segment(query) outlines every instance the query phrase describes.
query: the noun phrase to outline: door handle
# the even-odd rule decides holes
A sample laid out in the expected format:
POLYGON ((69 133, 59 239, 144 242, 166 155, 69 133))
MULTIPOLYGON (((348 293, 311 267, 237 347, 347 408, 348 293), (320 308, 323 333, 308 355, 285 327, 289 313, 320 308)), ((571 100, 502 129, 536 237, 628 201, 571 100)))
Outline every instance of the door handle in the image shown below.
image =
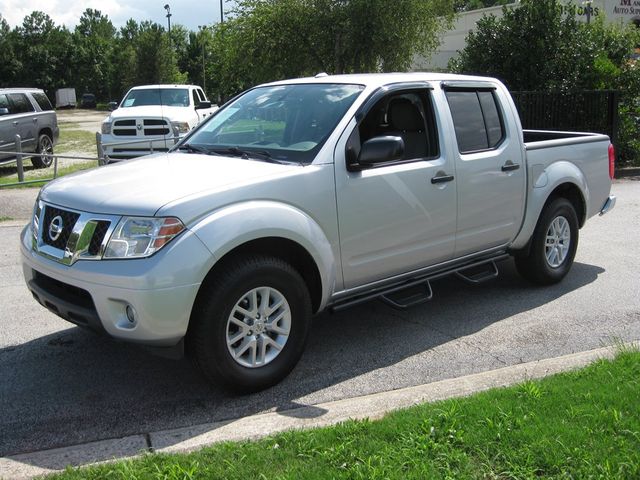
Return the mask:
POLYGON ((501 169, 503 172, 514 171, 519 169, 520 168, 520 164, 516 164, 512 163, 509 159, 501 168, 501 169))
POLYGON ((431 179, 431 183, 434 184, 444 183, 449 182, 454 180, 454 176, 452 175, 440 175, 432 178, 431 179))
POLYGON ((33 123, 37 123, 38 121, 38 119, 37 118, 33 118, 33 123))
POLYGON ((18 121, 14 121, 11 123, 15 126, 16 126, 20 123, 18 121))

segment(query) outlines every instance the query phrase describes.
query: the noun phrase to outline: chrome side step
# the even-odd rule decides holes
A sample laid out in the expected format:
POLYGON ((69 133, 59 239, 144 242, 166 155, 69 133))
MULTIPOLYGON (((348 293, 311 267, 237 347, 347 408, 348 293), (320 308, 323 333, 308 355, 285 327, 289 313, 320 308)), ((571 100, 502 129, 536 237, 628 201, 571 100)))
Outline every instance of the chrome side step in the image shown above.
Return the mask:
POLYGON ((338 301, 329 307, 330 311, 337 312, 374 299, 380 299, 386 304, 395 308, 402 309, 425 303, 433 298, 433 291, 429 282, 450 275, 454 275, 471 284, 477 284, 497 277, 499 273, 496 262, 507 259, 511 256, 502 252, 502 254, 437 272, 398 283, 393 284, 338 301))

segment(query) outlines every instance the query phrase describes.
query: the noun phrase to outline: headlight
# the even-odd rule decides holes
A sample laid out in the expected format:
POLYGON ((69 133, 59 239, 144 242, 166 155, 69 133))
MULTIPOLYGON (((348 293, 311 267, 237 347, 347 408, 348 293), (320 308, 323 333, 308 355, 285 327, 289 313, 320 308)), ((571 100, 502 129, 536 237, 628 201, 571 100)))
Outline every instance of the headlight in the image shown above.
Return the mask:
POLYGON ((181 221, 174 217, 161 218, 131 217, 123 217, 116 227, 106 247, 104 258, 137 258, 148 257, 159 250, 185 229, 181 221))
POLYGON ((188 123, 186 122, 171 122, 174 132, 177 135, 183 134, 189 132, 190 128, 188 123))
POLYGON ((103 122, 101 125, 101 133, 104 134, 110 134, 111 132, 111 130, 112 122, 103 122))

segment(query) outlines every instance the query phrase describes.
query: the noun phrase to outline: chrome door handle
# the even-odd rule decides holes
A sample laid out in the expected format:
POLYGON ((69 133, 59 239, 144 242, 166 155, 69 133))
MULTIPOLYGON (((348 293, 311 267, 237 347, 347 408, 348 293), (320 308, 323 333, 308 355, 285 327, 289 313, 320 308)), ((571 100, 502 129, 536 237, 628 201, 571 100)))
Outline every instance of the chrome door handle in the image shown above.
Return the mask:
POLYGON ((520 164, 515 164, 510 161, 507 161, 501 168, 502 171, 505 172, 518 170, 520 168, 520 164))
POLYGON ((14 121, 11 123, 15 126, 16 126, 20 123, 18 121, 14 121))
POLYGON ((454 176, 452 175, 439 175, 441 176, 436 176, 432 178, 431 179, 431 183, 434 184, 449 182, 454 180, 454 176))
POLYGON ((38 121, 38 119, 37 118, 33 118, 33 123, 37 123, 38 121))

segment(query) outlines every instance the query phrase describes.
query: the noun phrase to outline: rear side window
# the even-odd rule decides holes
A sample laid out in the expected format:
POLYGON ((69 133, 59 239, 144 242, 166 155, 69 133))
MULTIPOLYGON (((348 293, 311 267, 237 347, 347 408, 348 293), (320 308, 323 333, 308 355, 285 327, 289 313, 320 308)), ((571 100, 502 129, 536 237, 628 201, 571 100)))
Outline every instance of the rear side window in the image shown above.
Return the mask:
POLYGON ((5 94, 0 94, 0 108, 5 108, 9 109, 10 107, 7 97, 5 94))
POLYGON ((10 93, 8 95, 11 107, 10 108, 10 112, 13 114, 33 112, 34 108, 30 101, 27 98, 25 94, 19 93, 10 93))
POLYGON ((498 146, 504 136, 504 129, 502 120, 493 91, 475 90, 449 90, 446 94, 453 120, 458 145, 460 153, 468 153, 492 149, 498 146))
POLYGON ((35 99, 41 110, 45 111, 49 110, 53 110, 53 108, 48 98, 44 93, 40 92, 36 92, 32 93, 33 98, 35 99))

